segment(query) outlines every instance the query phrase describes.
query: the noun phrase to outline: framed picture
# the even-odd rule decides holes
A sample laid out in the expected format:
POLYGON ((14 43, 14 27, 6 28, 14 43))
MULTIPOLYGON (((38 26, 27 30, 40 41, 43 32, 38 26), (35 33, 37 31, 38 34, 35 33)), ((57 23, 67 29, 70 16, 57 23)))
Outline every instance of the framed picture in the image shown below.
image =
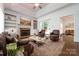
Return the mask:
POLYGON ((21 17, 20 22, 20 24, 26 26, 31 26, 31 20, 23 19, 21 17))

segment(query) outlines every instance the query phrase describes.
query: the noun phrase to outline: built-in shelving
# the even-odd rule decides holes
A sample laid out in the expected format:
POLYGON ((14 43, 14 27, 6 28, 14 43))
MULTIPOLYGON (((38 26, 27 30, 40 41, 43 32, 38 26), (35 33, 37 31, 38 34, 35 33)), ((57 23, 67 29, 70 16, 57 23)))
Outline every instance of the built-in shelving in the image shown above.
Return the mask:
POLYGON ((5 25, 4 26, 5 30, 6 30, 10 28, 16 28, 16 24, 17 24, 16 20, 16 16, 11 14, 5 13, 5 19, 4 17, 5 21, 5 25))

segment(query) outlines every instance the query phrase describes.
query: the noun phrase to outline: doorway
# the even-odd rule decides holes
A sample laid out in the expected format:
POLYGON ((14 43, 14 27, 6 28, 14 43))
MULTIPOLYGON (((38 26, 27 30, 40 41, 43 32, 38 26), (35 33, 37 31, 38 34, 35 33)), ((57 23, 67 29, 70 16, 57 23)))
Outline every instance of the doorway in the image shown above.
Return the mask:
POLYGON ((63 35, 63 39, 66 43, 67 40, 67 43, 70 42, 68 43, 73 42, 74 42, 74 16, 70 15, 66 16, 62 16, 61 19, 62 29, 63 35))

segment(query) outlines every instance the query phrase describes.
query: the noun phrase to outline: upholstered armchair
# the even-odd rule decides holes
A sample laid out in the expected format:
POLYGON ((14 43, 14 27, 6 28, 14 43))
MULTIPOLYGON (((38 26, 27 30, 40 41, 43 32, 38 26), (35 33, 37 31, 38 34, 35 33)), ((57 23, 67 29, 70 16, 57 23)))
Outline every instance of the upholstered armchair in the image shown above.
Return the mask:
POLYGON ((45 35, 45 30, 41 30, 38 35, 40 36, 38 37, 44 37, 45 35))
POLYGON ((51 32, 50 35, 50 40, 55 41, 59 41, 59 33, 60 35, 59 30, 53 30, 52 34, 51 32))

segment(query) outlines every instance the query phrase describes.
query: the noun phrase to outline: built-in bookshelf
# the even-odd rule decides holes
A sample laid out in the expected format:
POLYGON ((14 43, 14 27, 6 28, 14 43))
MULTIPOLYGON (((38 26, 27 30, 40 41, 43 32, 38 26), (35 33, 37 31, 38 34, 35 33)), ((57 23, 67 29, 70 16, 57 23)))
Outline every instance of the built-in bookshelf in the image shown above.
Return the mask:
POLYGON ((31 34, 31 20, 26 18, 23 18, 17 15, 13 15, 9 13, 5 13, 4 16, 5 16, 4 20, 5 18, 5 21, 4 25, 5 23, 4 27, 5 31, 9 29, 12 30, 16 30, 16 32, 20 37, 21 35, 22 31, 21 33, 21 28, 24 29, 26 29, 26 33, 28 28, 31 34))
POLYGON ((5 13, 4 17, 5 15, 5 25, 4 26, 5 30, 11 28, 16 28, 16 22, 17 24, 16 20, 16 16, 11 14, 5 13))

